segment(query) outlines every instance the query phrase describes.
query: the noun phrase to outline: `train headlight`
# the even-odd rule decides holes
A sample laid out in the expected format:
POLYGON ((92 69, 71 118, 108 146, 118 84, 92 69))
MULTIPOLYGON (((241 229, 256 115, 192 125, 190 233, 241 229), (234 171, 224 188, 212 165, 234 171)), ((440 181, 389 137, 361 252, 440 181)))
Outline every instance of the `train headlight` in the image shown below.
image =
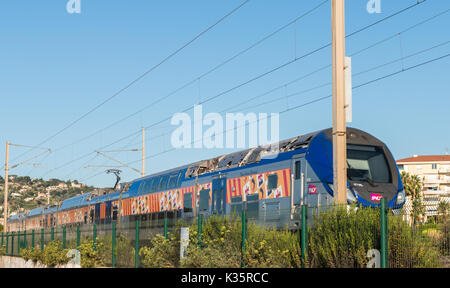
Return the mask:
POLYGON ((347 189, 347 201, 354 203, 357 202, 357 199, 354 193, 348 188, 347 189))
POLYGON ((398 193, 396 201, 396 205, 400 205, 404 204, 405 200, 405 194, 404 190, 402 190, 398 193))
MULTIPOLYGON (((353 192, 348 188, 347 189, 347 201, 352 202, 350 203, 354 203, 357 202, 357 198, 353 192)), ((334 192, 334 185, 332 184, 328 184, 331 190, 334 192)))

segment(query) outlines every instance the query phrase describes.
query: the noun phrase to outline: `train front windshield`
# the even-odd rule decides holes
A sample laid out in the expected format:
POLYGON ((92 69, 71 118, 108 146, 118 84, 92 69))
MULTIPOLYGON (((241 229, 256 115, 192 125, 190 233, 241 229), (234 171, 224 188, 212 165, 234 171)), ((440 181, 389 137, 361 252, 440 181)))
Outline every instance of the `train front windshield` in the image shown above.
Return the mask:
POLYGON ((352 181, 382 183, 392 183, 392 178, 389 166, 384 153, 381 147, 356 145, 347 145, 347 169, 348 179, 352 181))

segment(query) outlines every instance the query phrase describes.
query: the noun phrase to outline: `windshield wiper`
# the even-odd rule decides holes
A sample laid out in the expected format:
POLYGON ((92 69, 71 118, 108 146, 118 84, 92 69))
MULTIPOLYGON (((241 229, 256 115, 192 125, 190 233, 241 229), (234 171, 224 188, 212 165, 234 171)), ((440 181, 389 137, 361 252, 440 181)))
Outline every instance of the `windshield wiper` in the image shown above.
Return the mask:
POLYGON ((376 187, 379 186, 375 184, 375 182, 366 175, 364 176, 364 180, 366 180, 372 187, 376 187))

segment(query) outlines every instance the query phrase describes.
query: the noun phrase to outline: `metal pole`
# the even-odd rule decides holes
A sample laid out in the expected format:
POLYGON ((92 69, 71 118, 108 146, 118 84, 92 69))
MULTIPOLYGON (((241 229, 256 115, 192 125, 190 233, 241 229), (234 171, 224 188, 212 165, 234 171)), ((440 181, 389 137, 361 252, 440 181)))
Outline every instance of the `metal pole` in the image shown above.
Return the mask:
POLYGON ((345 98, 345 0, 332 0, 332 60, 333 72, 332 71, 333 86, 333 169, 335 201, 340 204, 347 204, 347 193, 346 140, 345 98))
POLYGON ((6 232, 6 247, 5 252, 7 256, 9 245, 9 232, 6 232))
POLYGON ((301 208, 301 252, 302 266, 303 268, 306 260, 307 248, 307 207, 306 205, 302 205, 301 208))
POLYGON ((54 241, 54 227, 51 227, 51 241, 54 241))
POLYGON ((242 258, 241 267, 245 267, 244 258, 243 256, 246 251, 247 230, 247 217, 245 209, 243 209, 242 212, 242 233, 241 248, 242 258))
POLYGON ((116 262, 116 254, 115 250, 116 244, 116 222, 112 222, 112 267, 115 268, 116 262))
POLYGON ((42 228, 41 231, 41 251, 45 250, 44 249, 44 228, 42 228))
POLYGON ((1 243, 0 247, 3 247, 4 241, 4 232, 2 232, 1 235, 1 243))
POLYGON ((3 208, 4 214, 4 231, 7 232, 8 232, 7 220, 8 216, 8 186, 9 178, 8 174, 9 170, 9 143, 7 140, 6 145, 6 149, 5 168, 5 176, 4 199, 4 210, 3 208))
POLYGON ((383 268, 387 268, 388 264, 387 253, 387 229, 386 210, 386 206, 385 199, 383 198, 381 199, 380 212, 380 222, 381 242, 381 267, 383 268))
POLYGON ((27 242, 26 235, 27 237, 27 232, 25 229, 24 234, 23 245, 23 249, 24 247, 26 250, 27 246, 27 242))
POLYGON ((14 230, 11 235, 11 252, 10 256, 14 256, 14 230))
POLYGON ((18 247, 17 245, 18 253, 18 257, 20 254, 21 243, 20 240, 20 233, 21 235, 20 231, 18 231, 17 236, 17 241, 18 247))
POLYGON ((202 228, 203 220, 203 216, 202 214, 198 214, 198 245, 201 250, 202 248, 202 228))
POLYGON ((78 223, 77 228, 76 232, 78 234, 76 235, 77 249, 80 245, 80 227, 78 223))
POLYGON ((35 245, 35 231, 33 228, 32 233, 32 249, 34 249, 35 245))
POLYGON ((96 235, 97 237, 96 225, 94 221, 93 226, 93 248, 95 252, 96 250, 96 235))
POLYGON ((164 215, 164 235, 165 239, 168 239, 168 225, 167 212, 165 212, 164 215))
POLYGON ((138 268, 139 266, 139 220, 137 219, 135 223, 136 227, 135 234, 135 268, 138 268))
POLYGON ((62 232, 63 236, 62 234, 63 249, 66 249, 66 226, 63 226, 62 230, 63 230, 62 232))

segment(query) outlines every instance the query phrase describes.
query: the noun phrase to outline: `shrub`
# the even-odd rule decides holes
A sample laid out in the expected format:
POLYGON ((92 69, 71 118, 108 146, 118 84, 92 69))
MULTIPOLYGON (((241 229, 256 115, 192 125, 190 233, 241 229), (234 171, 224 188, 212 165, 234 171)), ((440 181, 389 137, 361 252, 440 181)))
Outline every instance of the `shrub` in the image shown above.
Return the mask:
POLYGON ((300 246, 298 242, 298 236, 287 230, 278 231, 274 229, 260 227, 253 224, 248 224, 248 239, 246 244, 247 250, 244 256, 244 260, 246 267, 253 268, 285 268, 300 267, 300 246))
POLYGON ((198 229, 197 225, 191 225, 190 244, 186 251, 186 256, 181 262, 182 267, 199 268, 236 268, 241 266, 242 259, 241 254, 241 226, 240 221, 235 219, 234 217, 230 219, 216 216, 212 216, 206 220, 202 227, 202 248, 198 247, 198 229))
POLYGON ((36 263, 37 261, 43 262, 43 253, 40 249, 30 248, 24 248, 26 249, 21 249, 21 257, 25 260, 27 261, 30 260, 36 263))
POLYGON ((429 268, 442 266, 439 257, 439 247, 440 239, 444 237, 437 229, 428 227, 425 225, 422 227, 410 226, 399 217, 389 217, 388 224, 388 237, 389 259, 390 267, 401 268, 421 268, 425 267, 429 268))
POLYGON ((6 247, 4 244, 1 248, 0 246, 0 256, 2 256, 6 255, 6 247))
MULTIPOLYGON (((62 246, 62 242, 58 241, 59 240, 56 240, 49 242, 45 247, 41 257, 39 257, 41 262, 48 267, 54 267, 57 265, 61 265, 66 264, 68 263, 70 259, 67 255, 68 249, 63 249, 62 246)), ((31 254, 29 254, 30 260, 31 258, 31 254)))
POLYGON ((84 239, 78 248, 80 253, 81 267, 86 268, 99 267, 104 266, 104 262, 105 248, 104 243, 97 239, 95 245, 95 250, 94 247, 94 243, 92 239, 84 239))
POLYGON ((157 234, 150 242, 150 246, 141 248, 138 255, 142 256, 141 261, 144 267, 151 268, 174 268, 178 266, 179 260, 179 241, 177 241, 176 237, 169 234, 168 240, 164 236, 157 234))
POLYGON ((307 266, 312 267, 331 268, 366 267, 368 262, 367 255, 367 250, 379 248, 379 210, 370 208, 362 209, 348 209, 345 207, 333 207, 314 216, 314 223, 313 228, 308 229, 308 249, 307 266))

